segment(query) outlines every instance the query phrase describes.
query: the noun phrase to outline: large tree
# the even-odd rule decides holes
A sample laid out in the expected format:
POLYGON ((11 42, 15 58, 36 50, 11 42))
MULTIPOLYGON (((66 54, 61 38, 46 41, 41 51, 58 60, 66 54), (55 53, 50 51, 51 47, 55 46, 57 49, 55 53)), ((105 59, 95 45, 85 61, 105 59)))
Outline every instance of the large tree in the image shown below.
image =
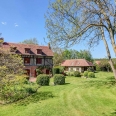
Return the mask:
POLYGON ((38 45, 38 40, 35 38, 29 38, 31 39, 26 39, 23 41, 19 43, 28 44, 33 44, 38 45))
POLYGON ((116 47, 114 35, 115 35, 115 16, 116 18, 114 6, 115 5, 114 1, 110 0, 54 0, 56 1, 51 1, 50 4, 48 11, 46 15, 46 26, 48 37, 51 42, 51 44, 63 46, 70 46, 78 43, 86 40, 88 45, 91 47, 95 46, 93 45, 98 45, 101 40, 103 41, 105 46, 108 58, 114 74, 116 80, 116 71, 114 68, 109 48, 109 44, 111 44, 115 54, 116 52, 116 47))
POLYGON ((78 52, 78 56, 77 54, 78 58, 83 58, 91 62, 93 62, 93 58, 90 51, 86 50, 80 50, 80 52, 78 52))

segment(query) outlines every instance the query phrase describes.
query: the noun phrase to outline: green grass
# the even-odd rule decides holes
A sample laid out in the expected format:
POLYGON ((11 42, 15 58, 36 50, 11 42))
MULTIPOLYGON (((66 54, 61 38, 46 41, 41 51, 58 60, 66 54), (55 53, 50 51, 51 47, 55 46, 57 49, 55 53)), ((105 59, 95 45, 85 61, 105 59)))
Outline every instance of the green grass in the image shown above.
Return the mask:
POLYGON ((101 73, 96 73, 96 78, 87 78, 89 79, 84 78, 70 77, 66 77, 66 84, 64 85, 60 85, 54 86, 53 83, 53 79, 51 78, 50 82, 50 86, 45 86, 40 88, 38 92, 38 93, 27 98, 22 101, 16 103, 5 105, 0 105, 0 116, 116 116, 116 84, 112 73, 99 72, 101 73))

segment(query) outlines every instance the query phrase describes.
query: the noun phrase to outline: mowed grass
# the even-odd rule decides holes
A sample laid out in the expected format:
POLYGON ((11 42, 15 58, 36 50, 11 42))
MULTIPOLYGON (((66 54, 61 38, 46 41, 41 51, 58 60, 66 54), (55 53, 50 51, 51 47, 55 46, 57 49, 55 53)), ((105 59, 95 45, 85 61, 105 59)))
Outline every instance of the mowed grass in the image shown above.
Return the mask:
MULTIPOLYGON (((32 100, 26 98, 29 103, 25 105, 21 104, 20 103, 20 102, 15 103, 6 105, 0 105, 0 116, 116 116, 116 84, 112 73, 102 72, 100 72, 95 74, 97 78, 87 78, 89 79, 84 78, 70 77, 66 77, 66 84, 64 85, 60 85, 54 86, 53 83, 53 78, 51 78, 50 82, 50 86, 45 86, 40 88, 38 92, 39 92, 37 96, 32 96, 33 98, 32 100), (36 99, 39 95, 39 93, 45 93, 47 94, 43 94, 43 100, 41 99, 36 99)), ((26 102, 25 100, 24 103, 26 102)))

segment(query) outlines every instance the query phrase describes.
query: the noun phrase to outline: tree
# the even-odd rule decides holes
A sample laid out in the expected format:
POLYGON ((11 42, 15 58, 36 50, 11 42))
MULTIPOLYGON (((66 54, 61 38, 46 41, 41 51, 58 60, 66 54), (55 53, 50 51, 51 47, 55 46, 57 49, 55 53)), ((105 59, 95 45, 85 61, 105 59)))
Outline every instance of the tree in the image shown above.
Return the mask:
POLYGON ((111 42, 112 47, 114 51, 115 54, 116 52, 116 46, 114 36, 116 31, 115 28, 115 20, 116 14, 115 16, 114 2, 111 0, 57 0, 55 1, 51 1, 50 4, 46 17, 46 26, 48 37, 52 44, 58 45, 61 46, 70 46, 76 44, 77 44, 82 41, 84 42, 86 40, 89 47, 92 47, 99 44, 100 41, 102 40, 104 43, 109 61, 114 74, 115 80, 116 78, 116 71, 114 68, 113 62, 112 61, 110 52, 109 47, 110 41, 108 44, 108 40, 112 41, 111 42))
MULTIPOLYGON (((1 99, 7 100, 13 97, 12 94, 13 96, 13 88, 16 92, 16 86, 20 84, 19 83, 21 84, 24 78, 22 75, 23 74, 23 70, 24 66, 23 67, 23 62, 22 58, 18 55, 12 54, 8 51, 6 51, 2 49, 0 49, 0 99, 3 98, 1 99)), ((18 91, 17 92, 18 94, 18 91)), ((15 94, 16 96, 16 93, 15 94)))
POLYGON ((80 52, 78 52, 78 58, 83 58, 91 62, 93 62, 93 59, 91 54, 90 51, 86 50, 80 50, 80 52))
POLYGON ((62 50, 59 48, 58 47, 56 51, 54 48, 54 53, 53 62, 54 66, 60 66, 58 65, 64 61, 64 58, 62 50))
POLYGON ((96 70, 101 71, 107 71, 107 72, 111 71, 111 67, 109 63, 108 59, 105 58, 100 60, 99 59, 100 63, 98 64, 96 64, 96 70))
POLYGON ((28 44, 33 44, 38 45, 38 40, 35 38, 29 38, 31 39, 27 39, 19 43, 28 44))
POLYGON ((59 48, 57 48, 54 52, 54 56, 53 60, 54 62, 54 66, 56 66, 63 62, 64 60, 73 59, 85 59, 91 62, 93 62, 93 59, 91 54, 90 51, 84 50, 76 51, 78 50, 72 50, 74 49, 68 50, 69 49, 62 50, 59 48))

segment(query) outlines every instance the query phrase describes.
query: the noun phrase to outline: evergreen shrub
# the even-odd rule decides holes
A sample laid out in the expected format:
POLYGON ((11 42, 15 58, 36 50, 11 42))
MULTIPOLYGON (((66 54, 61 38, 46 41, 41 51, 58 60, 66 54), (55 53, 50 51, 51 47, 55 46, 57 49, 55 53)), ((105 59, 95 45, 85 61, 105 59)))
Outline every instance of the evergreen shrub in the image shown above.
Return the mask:
POLYGON ((56 67, 54 67, 53 70, 53 75, 58 74, 60 73, 60 69, 56 67))
POLYGON ((94 72, 89 72, 88 75, 89 78, 95 78, 95 76, 94 72))
POLYGON ((62 74, 55 74, 54 77, 54 84, 57 85, 61 85, 65 84, 65 76, 62 74))
POLYGON ((79 71, 74 71, 74 76, 76 77, 80 77, 81 76, 79 71))
POLYGON ((88 71, 84 71, 84 75, 83 73, 84 77, 88 77, 88 71))
POLYGON ((43 74, 41 74, 37 76, 37 78, 36 83, 42 86, 43 86, 47 85, 48 87, 50 79, 49 75, 43 74))

